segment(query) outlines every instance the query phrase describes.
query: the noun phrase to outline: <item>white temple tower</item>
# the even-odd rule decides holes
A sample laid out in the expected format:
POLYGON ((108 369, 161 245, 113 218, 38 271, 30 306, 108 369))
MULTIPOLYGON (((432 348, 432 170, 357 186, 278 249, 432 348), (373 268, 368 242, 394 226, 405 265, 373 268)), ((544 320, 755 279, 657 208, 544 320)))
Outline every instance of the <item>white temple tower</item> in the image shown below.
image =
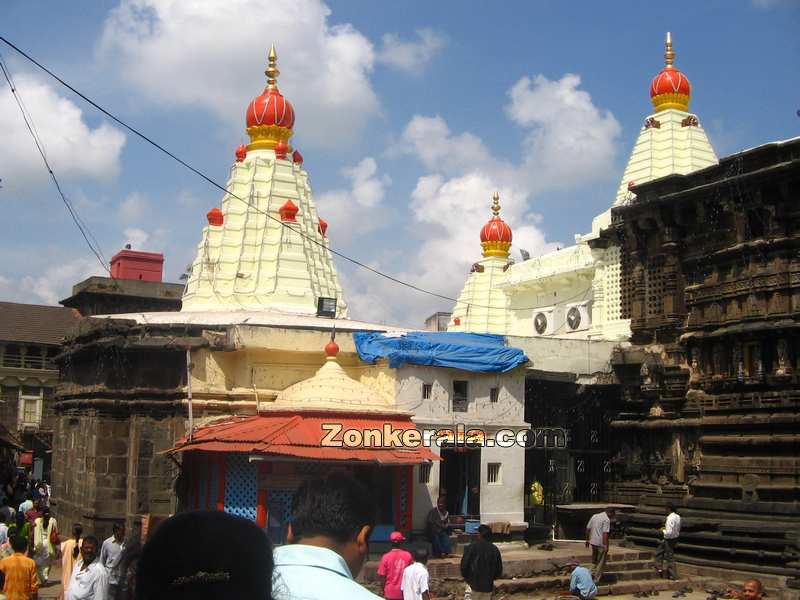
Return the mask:
POLYGON ((266 88, 263 93, 251 101, 246 112, 247 132, 251 142, 238 148, 221 206, 208 212, 208 225, 204 228, 183 298, 183 311, 273 310, 301 314, 316 314, 319 298, 336 298, 336 317, 347 317, 347 308, 326 238, 327 223, 318 216, 301 154, 289 145, 295 120, 294 108, 277 89, 277 57, 274 46, 270 49, 266 88))
POLYGON ((495 191, 492 208, 493 216, 481 229, 480 236, 483 258, 474 264, 456 304, 447 331, 463 331, 468 332, 505 334, 508 326, 507 297, 498 284, 502 281, 509 266, 509 252, 512 240, 512 230, 500 217, 499 194, 495 191))

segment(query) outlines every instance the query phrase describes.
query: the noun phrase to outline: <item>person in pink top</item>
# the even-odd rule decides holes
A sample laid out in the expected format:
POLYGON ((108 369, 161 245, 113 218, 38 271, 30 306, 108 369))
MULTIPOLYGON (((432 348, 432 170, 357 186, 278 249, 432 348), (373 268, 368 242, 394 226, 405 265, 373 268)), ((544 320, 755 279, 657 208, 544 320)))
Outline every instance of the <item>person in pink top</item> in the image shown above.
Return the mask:
POLYGON ((395 531, 390 534, 390 539, 392 547, 389 551, 382 556, 379 566, 377 570, 377 575, 384 578, 384 598, 387 600, 403 600, 403 593, 401 589, 401 585, 404 569, 413 563, 413 559, 412 554, 400 546, 406 539, 400 531, 395 531))

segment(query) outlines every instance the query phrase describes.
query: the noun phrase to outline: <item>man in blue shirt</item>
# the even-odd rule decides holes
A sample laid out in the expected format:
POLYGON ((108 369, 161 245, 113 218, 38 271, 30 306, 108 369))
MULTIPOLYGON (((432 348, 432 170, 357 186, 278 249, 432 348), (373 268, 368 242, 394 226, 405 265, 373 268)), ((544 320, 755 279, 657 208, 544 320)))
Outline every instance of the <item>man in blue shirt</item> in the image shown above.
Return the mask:
POLYGON ((382 600, 354 581, 368 555, 368 539, 375 521, 375 503, 365 486, 350 476, 339 473, 333 473, 322 479, 309 480, 300 487, 292 500, 292 517, 287 534, 288 545, 277 548, 274 553, 275 567, 273 582, 273 597, 277 600, 328 600, 332 598, 354 600, 382 600))
POLYGON ((598 591, 590 570, 579 565, 578 561, 571 561, 566 565, 574 567, 571 574, 570 583, 570 593, 583 600, 588 600, 593 598, 597 595, 598 591))

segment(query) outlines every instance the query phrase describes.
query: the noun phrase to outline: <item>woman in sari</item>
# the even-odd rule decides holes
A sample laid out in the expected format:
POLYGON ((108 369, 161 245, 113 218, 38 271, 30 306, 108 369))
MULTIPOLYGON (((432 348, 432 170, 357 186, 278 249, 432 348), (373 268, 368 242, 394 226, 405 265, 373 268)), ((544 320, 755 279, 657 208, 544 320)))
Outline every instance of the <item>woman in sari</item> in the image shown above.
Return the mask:
POLYGON ((59 600, 64 600, 74 567, 80 556, 80 547, 83 541, 82 537, 83 529, 80 523, 74 524, 72 532, 73 536, 61 544, 61 576, 62 590, 59 596, 59 600))
POLYGON ((13 555, 14 551, 11 545, 11 539, 17 536, 17 524, 11 524, 8 529, 8 536, 6 542, 0 545, 0 560, 9 556, 13 555))
POLYGON ((49 508, 45 507, 42 512, 42 516, 37 518, 34 523, 34 558, 37 568, 40 585, 45 585, 48 581, 50 567, 60 547, 56 548, 54 542, 57 538, 57 525, 56 520, 50 516, 49 508))

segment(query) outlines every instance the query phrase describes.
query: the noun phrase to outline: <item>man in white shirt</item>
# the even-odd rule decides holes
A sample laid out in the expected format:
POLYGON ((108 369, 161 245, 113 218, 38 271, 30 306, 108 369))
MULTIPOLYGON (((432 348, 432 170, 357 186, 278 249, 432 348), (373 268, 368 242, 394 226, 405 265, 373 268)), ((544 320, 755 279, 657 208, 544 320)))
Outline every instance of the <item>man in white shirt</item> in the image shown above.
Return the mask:
POLYGON ((121 576, 120 568, 122 553, 125 547, 125 527, 124 523, 114 523, 112 527, 113 535, 104 541, 100 553, 100 563, 108 570, 108 581, 109 589, 108 594, 109 600, 113 600, 117 597, 121 576))
POLYGON ((674 552, 679 538, 681 526, 681 518, 675 510, 674 504, 667 504, 666 509, 667 515, 665 525, 661 530, 662 538, 655 555, 656 568, 660 576, 665 577, 663 566, 665 561, 667 564, 666 578, 670 579, 677 579, 677 574, 674 556, 674 552))
POLYGON ((594 514, 590 519, 586 527, 586 547, 592 547, 592 561, 593 565, 592 574, 595 582, 599 582, 602 576, 608 553, 611 522, 615 515, 615 510, 611 508, 602 512, 594 514))
POLYGON ((426 565, 428 558, 428 552, 426 548, 420 548, 414 551, 414 562, 404 570, 401 585, 404 600, 430 600, 431 597, 429 589, 429 576, 426 565))
POLYGON ((65 597, 65 600, 108 600, 108 573, 106 569, 97 558, 98 540, 92 536, 87 536, 82 540, 81 551, 81 559, 74 566, 65 597))

